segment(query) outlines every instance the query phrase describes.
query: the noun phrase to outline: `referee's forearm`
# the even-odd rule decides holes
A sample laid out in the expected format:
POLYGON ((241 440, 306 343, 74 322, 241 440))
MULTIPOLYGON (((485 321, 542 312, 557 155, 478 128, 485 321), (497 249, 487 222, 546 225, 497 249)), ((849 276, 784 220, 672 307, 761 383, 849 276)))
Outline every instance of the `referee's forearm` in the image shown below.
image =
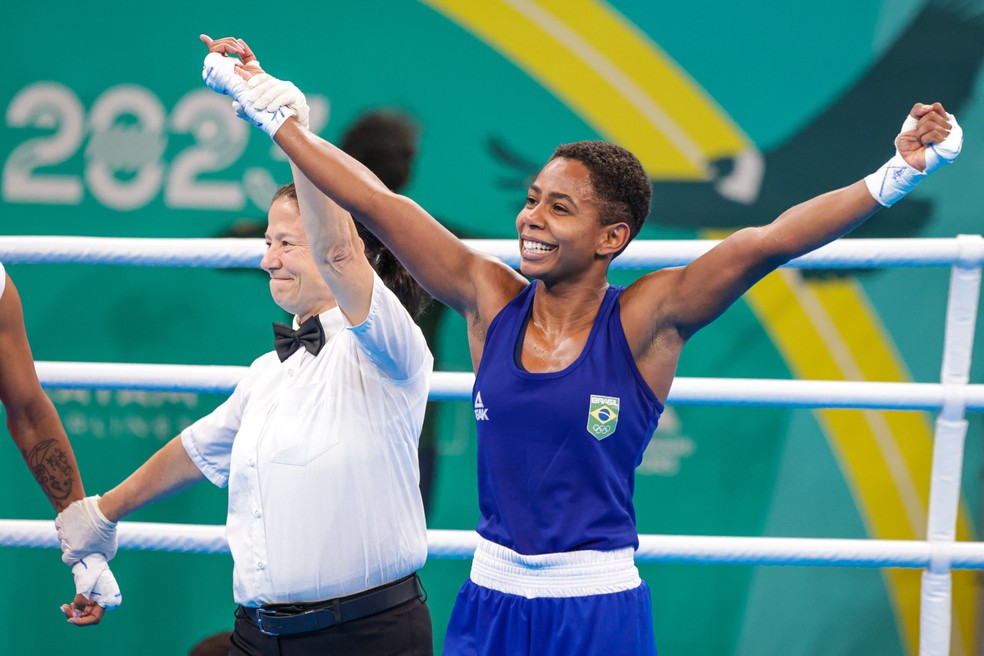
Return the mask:
POLYGON ((179 436, 174 438, 157 452, 123 482, 102 496, 99 503, 100 509, 108 520, 115 522, 145 506, 173 495, 199 482, 205 478, 187 454, 179 436))

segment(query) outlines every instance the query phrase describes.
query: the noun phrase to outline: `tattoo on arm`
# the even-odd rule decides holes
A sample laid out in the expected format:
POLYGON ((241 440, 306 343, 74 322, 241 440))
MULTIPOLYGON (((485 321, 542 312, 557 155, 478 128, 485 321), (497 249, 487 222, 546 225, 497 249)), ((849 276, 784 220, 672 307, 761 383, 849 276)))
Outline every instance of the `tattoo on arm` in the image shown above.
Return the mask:
POLYGON ((75 472, 66 454, 59 446, 55 439, 50 439, 42 442, 25 455, 25 460, 30 470, 45 494, 57 506, 61 505, 57 503, 65 500, 72 494, 73 482, 75 472))

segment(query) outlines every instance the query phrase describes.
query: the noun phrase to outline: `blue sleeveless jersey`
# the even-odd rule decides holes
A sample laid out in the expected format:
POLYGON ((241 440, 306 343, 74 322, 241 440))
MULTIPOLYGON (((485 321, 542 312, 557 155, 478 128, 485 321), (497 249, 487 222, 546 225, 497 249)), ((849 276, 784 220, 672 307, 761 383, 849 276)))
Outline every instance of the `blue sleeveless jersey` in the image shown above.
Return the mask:
POLYGON ((633 502, 634 474, 664 408, 638 371, 622 329, 618 300, 623 288, 609 287, 581 355, 570 366, 558 372, 532 373, 521 368, 521 349, 537 283, 533 282, 505 307, 490 324, 473 391, 478 441, 478 483, 481 518, 476 531, 488 540, 527 555, 589 549, 608 550, 638 545, 633 502))

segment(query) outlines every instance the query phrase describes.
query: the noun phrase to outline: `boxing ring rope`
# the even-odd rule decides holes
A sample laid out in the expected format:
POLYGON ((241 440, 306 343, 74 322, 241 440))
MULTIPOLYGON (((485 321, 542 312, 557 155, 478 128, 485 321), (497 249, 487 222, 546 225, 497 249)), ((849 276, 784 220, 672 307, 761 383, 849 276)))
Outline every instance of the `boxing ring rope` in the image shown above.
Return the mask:
MULTIPOLYGON (((967 411, 984 411, 984 385, 968 384, 984 257, 984 237, 963 234, 955 239, 862 239, 837 241, 789 263, 788 267, 817 269, 951 266, 951 273, 940 384, 685 378, 675 380, 666 402, 681 405, 747 405, 810 408, 859 408, 937 410, 926 541, 912 541, 641 535, 637 561, 651 562, 923 568, 920 638, 920 656, 944 656, 949 653, 953 569, 984 569, 984 542, 955 542, 967 411)), ((74 237, 1 237, 0 260, 9 264, 47 262, 154 266, 257 267, 265 246, 260 239, 130 239, 74 237)), ((91 363, 39 362, 36 370, 47 388, 92 388, 229 393, 247 368, 243 367, 91 363)), ((120 546, 127 549, 211 553, 228 552, 223 526, 211 526, 123 522, 120 526, 120 546)), ((649 269, 686 264, 718 242, 711 240, 678 240, 670 241, 635 241, 612 265, 612 269, 649 269)), ((0 520, 0 546, 58 547, 51 521, 0 520)), ((469 558, 476 546, 476 535, 471 531, 429 530, 429 556, 437 558, 469 558)), ((432 400, 469 399, 473 374, 435 371, 431 396, 432 400)), ((470 240, 470 247, 494 255, 513 266, 519 265, 516 240, 470 240)))
MULTIPOLYGON (((0 261, 11 264, 24 263, 83 263, 87 264, 227 268, 257 268, 266 246, 261 239, 172 239, 39 236, 0 236, 0 261)), ((835 242, 793 261, 785 266, 810 269, 822 269, 950 266, 962 261, 966 266, 980 265, 984 258, 984 245, 974 237, 961 246, 956 239, 852 239, 835 242)), ((685 265, 718 243, 714 240, 635 240, 611 265, 611 270, 639 270, 685 265)), ((517 240, 463 240, 466 245, 496 257, 513 267, 520 265, 517 240)))
MULTIPOLYGON (((756 406, 795 408, 855 408, 901 410, 939 410, 947 399, 954 395, 961 397, 967 410, 984 411, 984 385, 964 385, 956 388, 942 384, 920 383, 793 380, 776 379, 698 378, 677 377, 666 401, 674 405, 756 406)), ((121 390, 136 389, 154 391, 230 394, 248 368, 233 366, 136 364, 60 362, 36 362, 36 369, 43 385, 50 389, 102 389, 121 390)), ((434 372, 429 399, 433 401, 469 399, 475 375, 463 372, 434 372)))
MULTIPOLYGON (((670 535, 640 535, 640 547, 635 556, 636 562, 699 564, 830 566, 868 568, 928 568, 935 558, 946 557, 952 569, 984 569, 984 542, 966 542, 936 545, 921 541, 893 540, 701 536, 670 535)), ((134 522, 121 522, 119 526, 119 547, 126 550, 180 553, 229 553, 224 526, 134 522)), ((0 546, 54 548, 59 546, 50 520, 0 520, 0 546)), ((477 545, 477 534, 472 531, 429 529, 428 534, 428 554, 429 558, 469 559, 477 545)))

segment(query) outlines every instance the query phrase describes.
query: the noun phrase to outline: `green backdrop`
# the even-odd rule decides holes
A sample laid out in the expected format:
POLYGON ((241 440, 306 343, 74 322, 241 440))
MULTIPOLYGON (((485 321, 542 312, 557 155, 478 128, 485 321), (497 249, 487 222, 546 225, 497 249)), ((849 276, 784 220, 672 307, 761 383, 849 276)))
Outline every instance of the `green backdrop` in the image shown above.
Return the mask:
MULTIPOLYGON (((113 0, 95 6, 58 1, 7 6, 0 29, 9 69, 0 93, 4 117, 0 130, 0 234, 213 237, 240 220, 262 220, 273 187, 289 179, 289 169, 266 137, 232 118, 226 104, 201 85, 199 32, 246 37, 270 72, 295 81, 312 99, 314 128, 330 140, 370 107, 400 108, 421 126, 420 153, 408 194, 455 230, 477 237, 511 238, 529 177, 558 143, 607 136, 607 123, 558 90, 579 69, 537 68, 556 49, 535 31, 517 54, 504 45, 515 35, 500 11, 521 10, 543 29, 580 13, 599 10, 665 60, 764 165, 754 202, 734 202, 714 185, 737 166, 736 151, 708 158, 703 175, 654 175, 654 214, 642 238, 693 238, 717 229, 768 221, 786 206, 833 186, 858 179, 891 155, 891 139, 912 103, 939 99, 958 115, 968 137, 960 161, 873 222, 873 235, 946 237, 980 231, 984 145, 981 64, 984 35, 979 9, 956 2, 922 3, 915 0, 833 0, 820 6, 772 2, 519 2, 457 3, 403 1, 222 5, 181 2, 141 5, 113 0)), ((864 492, 864 463, 856 471, 820 415, 806 410, 670 406, 637 475, 636 501, 641 533, 893 538, 891 509, 864 492)), ((283 318, 257 271, 9 264, 20 291, 36 360, 246 365, 270 347, 269 322, 283 318)), ((876 569, 642 565, 652 596, 660 654, 715 655, 913 654, 913 593, 876 569)), ((79 631, 61 620, 57 607, 72 596, 71 579, 54 550, 0 549, 0 576, 10 604, 0 628, 0 654, 49 654, 85 649, 160 655, 185 654, 200 637, 232 626, 231 561, 228 556, 122 552, 113 564, 126 601, 97 628, 79 631)), ((88 493, 104 492, 222 398, 196 394, 51 390, 77 453, 88 493)), ((853 272, 845 279, 886 333, 872 332, 911 381, 934 382, 939 376, 948 271, 944 270, 853 272)), ((678 372, 683 376, 788 378, 799 369, 757 307, 741 301, 687 346, 678 372)), ((443 402, 434 417, 439 455, 430 528, 473 529, 477 519, 474 433, 470 403, 443 402)), ((0 517, 33 519, 52 515, 9 440, 0 443, 0 517)), ((224 521, 226 493, 205 484, 133 515, 132 520, 216 524, 224 521)), ((431 559, 423 571, 438 644, 469 561, 431 559)), ((973 417, 965 462, 963 519, 971 538, 979 528, 980 421, 973 417)), ((462 320, 444 312, 435 346, 438 370, 470 370, 462 320)), ((587 60, 599 52, 630 67, 634 56, 622 42, 590 45, 592 32, 574 29, 567 42, 587 60)), ((895 432, 900 448, 918 461, 925 436, 895 432)), ((959 597, 957 611, 973 616, 977 601, 959 597)), ((965 626, 960 648, 969 654, 976 634, 965 626)), ((612 280, 625 285, 637 274, 618 273, 612 280)), ((839 316, 845 332, 861 321, 839 316)), ((582 87, 583 96, 610 93, 582 87)), ((979 348, 972 376, 979 382, 979 348)))

